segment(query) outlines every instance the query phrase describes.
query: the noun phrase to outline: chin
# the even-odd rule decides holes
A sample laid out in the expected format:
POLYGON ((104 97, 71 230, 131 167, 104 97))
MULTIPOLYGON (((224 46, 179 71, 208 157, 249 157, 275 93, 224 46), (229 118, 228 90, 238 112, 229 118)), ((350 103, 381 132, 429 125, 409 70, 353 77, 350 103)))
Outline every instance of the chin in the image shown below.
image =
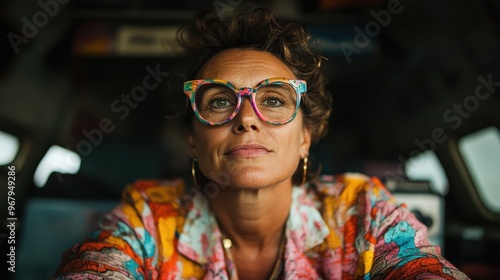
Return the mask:
POLYGON ((268 188, 273 186, 286 184, 288 181, 291 187, 292 183, 291 178, 267 178, 263 176, 258 176, 247 174, 251 176, 238 176, 232 180, 232 182, 227 186, 233 189, 244 190, 256 190, 268 188))
POLYGON ((282 170, 279 172, 273 172, 271 166, 263 166, 259 164, 236 164, 232 163, 222 167, 219 171, 214 171, 206 173, 212 182, 216 182, 217 185, 226 186, 232 189, 237 189, 242 190, 246 189, 251 190, 256 190, 270 187, 276 185, 284 184, 288 183, 292 185, 291 175, 294 173, 288 174, 282 170))

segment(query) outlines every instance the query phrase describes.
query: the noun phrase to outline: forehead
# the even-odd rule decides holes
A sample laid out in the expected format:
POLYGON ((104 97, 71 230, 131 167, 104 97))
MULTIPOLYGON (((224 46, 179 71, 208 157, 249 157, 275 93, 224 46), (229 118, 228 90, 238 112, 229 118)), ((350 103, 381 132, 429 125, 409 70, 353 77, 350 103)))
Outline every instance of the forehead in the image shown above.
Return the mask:
POLYGON ((296 79, 296 77, 288 66, 278 58, 269 52, 265 51, 241 49, 231 49, 219 53, 210 59, 202 68, 199 73, 198 78, 203 79, 220 79, 228 81, 239 87, 244 87, 253 86, 263 80, 276 77, 280 77, 296 79))

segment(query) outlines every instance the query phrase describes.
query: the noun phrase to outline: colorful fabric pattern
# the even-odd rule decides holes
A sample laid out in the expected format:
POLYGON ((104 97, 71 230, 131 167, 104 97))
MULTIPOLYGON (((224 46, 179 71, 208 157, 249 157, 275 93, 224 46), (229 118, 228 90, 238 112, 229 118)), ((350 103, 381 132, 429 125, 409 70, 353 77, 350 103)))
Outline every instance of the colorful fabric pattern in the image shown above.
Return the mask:
MULTIPOLYGON (((397 205, 395 200, 379 180, 356 174, 346 174, 338 176, 323 176, 318 181, 294 188, 290 213, 286 226, 286 241, 284 257, 284 279, 470 279, 440 255, 440 247, 432 246, 428 241, 426 228, 402 205, 397 205)), ((90 235, 86 241, 67 251, 54 279, 229 279, 229 275, 234 275, 235 265, 225 257, 221 241, 221 233, 207 200, 197 189, 191 196, 184 196, 184 182, 179 180, 161 182, 153 181, 139 181, 125 189, 122 204, 104 217, 100 224, 100 230, 90 235)))

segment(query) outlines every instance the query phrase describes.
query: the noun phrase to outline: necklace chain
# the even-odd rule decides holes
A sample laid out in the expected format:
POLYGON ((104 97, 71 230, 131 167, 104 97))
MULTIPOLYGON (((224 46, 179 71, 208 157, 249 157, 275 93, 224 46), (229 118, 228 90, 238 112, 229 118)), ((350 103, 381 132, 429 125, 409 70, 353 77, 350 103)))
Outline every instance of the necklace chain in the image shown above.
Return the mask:
MULTIPOLYGON (((277 258, 270 277, 269 276, 269 280, 276 280, 281 274, 283 267, 283 257, 286 240, 285 227, 283 230, 278 251, 277 258)), ((229 238, 221 231, 222 243, 224 249, 225 257, 235 266, 234 260, 231 253, 231 248, 233 244, 231 239, 229 238)), ((231 280, 238 280, 237 272, 235 267, 235 275, 228 275, 231 280)))

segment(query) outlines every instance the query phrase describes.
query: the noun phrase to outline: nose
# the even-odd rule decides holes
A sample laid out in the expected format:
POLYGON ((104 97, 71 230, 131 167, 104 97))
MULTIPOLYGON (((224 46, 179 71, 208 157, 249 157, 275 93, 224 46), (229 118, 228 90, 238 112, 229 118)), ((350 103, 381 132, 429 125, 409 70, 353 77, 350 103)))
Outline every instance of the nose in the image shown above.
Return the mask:
POLYGON ((254 130, 260 130, 261 124, 260 119, 254 110, 250 101, 249 98, 243 98, 239 111, 234 120, 233 127, 233 131, 237 133, 254 130))

